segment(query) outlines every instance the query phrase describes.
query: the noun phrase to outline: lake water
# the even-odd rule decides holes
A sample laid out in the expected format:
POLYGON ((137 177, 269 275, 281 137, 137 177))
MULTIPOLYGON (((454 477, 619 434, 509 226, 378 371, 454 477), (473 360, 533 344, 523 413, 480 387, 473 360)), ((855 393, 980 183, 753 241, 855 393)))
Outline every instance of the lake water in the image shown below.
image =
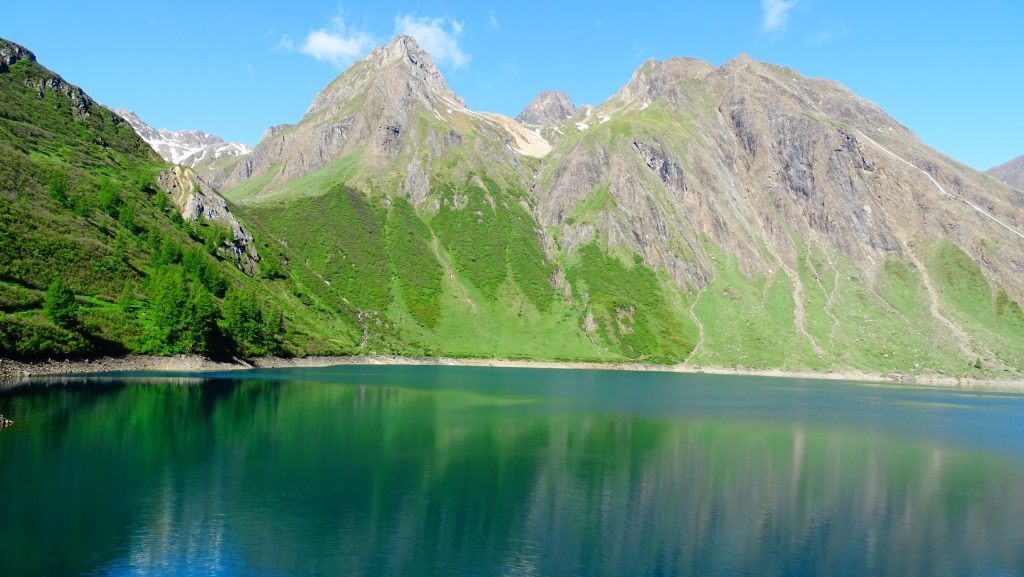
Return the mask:
POLYGON ((0 575, 53 575, 662 576, 770 575, 886 576, 1024 576, 1024 395, 746 377, 619 372, 441 367, 338 367, 333 368, 178 376, 143 375, 81 380, 0 392, 0 411, 18 422, 0 433, 0 575))

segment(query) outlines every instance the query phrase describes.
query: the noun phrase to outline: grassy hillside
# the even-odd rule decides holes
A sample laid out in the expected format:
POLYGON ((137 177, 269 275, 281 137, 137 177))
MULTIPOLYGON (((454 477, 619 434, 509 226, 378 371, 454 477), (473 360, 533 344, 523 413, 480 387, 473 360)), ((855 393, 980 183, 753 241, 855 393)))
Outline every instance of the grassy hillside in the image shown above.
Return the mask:
MULTIPOLYGON (((283 162, 223 193, 254 238, 261 258, 254 276, 244 274, 222 242, 228 231, 204 220, 188 223, 156 185, 156 176, 167 168, 123 120, 25 55, 0 69, 0 300, 0 355, 73 355, 102 353, 313 354, 384 354, 646 362, 718 366, 1011 376, 1024 372, 1024 311, 1007 293, 989 282, 975 258, 948 241, 920 238, 911 261, 889 256, 868 271, 830 245, 793 236, 796 264, 752 268, 706 237, 685 243, 679 226, 666 246, 687 265, 703 254, 710 263, 706 282, 683 283, 621 241, 639 226, 622 205, 622 191, 601 178, 566 209, 561 224, 542 231, 536 216, 543 205, 526 184, 532 171, 541 187, 559 171, 556 161, 505 157, 505 149, 470 130, 438 155, 429 136, 448 126, 422 111, 415 114, 419 138, 382 165, 364 162, 367 149, 358 147, 299 179, 276 183, 283 162), (405 193, 405 169, 414 160, 427 176, 420 194, 405 193), (567 226, 591 227, 591 233, 577 246, 563 235, 567 226), (616 242, 601 229, 610 224, 621 234, 616 242)), ((653 171, 657 158, 640 157, 638 138, 672 130, 668 144, 683 148, 693 134, 690 118, 654 105, 600 123, 589 135, 569 133, 553 156, 579 142, 624 154, 653 192, 646 205, 667 208, 678 202, 653 171)), ((1003 258, 987 244, 978 249, 985 258, 1003 258)))
MULTIPOLYGON (((26 51, 0 73, 0 214, 0 354, 24 356, 140 352, 167 354, 186 352, 263 354, 271 352, 338 352, 353 344, 355 333, 347 318, 334 322, 329 316, 311 321, 297 290, 288 279, 250 278, 237 269, 230 254, 218 247, 226 232, 207 222, 186 223, 155 184, 155 175, 167 167, 120 117, 91 100, 86 94, 35 62, 26 51), (330 339, 322 339, 321 331, 337 328, 330 339)), ((268 250, 267 269, 280 261, 268 250)))

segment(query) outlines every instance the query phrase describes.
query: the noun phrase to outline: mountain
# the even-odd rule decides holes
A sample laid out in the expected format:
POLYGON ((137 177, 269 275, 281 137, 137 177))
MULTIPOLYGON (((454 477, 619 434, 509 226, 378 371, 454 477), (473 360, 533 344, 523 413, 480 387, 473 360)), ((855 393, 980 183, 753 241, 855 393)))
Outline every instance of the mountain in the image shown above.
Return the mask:
POLYGON ((522 124, 548 126, 562 124, 565 120, 574 116, 577 111, 576 107, 565 93, 555 90, 550 90, 539 93, 515 119, 522 124))
POLYGON ((448 162, 457 157, 465 170, 473 168, 466 162, 514 168, 518 154, 537 156, 546 153, 549 147, 545 141, 530 130, 500 115, 472 112, 450 89, 428 55, 408 36, 398 36, 393 42, 378 48, 328 85, 314 100, 302 120, 294 126, 277 126, 270 129, 251 154, 213 178, 216 184, 228 189, 247 180, 260 182, 261 188, 269 192, 284 184, 331 166, 331 170, 354 171, 346 176, 347 180, 401 178, 388 181, 387 187, 400 187, 417 206, 429 190, 429 165, 441 159, 448 162), (414 149, 424 154, 405 154, 414 149))
MULTIPOLYGON (((176 213, 192 219, 188 198, 218 212, 220 194, 238 224, 203 257, 236 293, 248 291, 266 313, 262 337, 289 354, 366 353, 678 363, 694 366, 735 366, 1020 377, 1024 366, 1024 194, 931 150, 882 110, 835 83, 741 56, 720 66, 685 58, 646 62, 603 104, 571 110, 554 97, 529 108, 550 124, 528 123, 467 108, 415 40, 400 35, 352 66, 320 91, 299 123, 270 127, 250 154, 226 160, 201 174, 170 174, 157 162, 153 186, 174 191, 174 177, 181 181, 176 213)), ((137 138, 125 140, 134 155, 130 162, 104 152, 105 133, 76 133, 74 105, 58 126, 15 122, 5 106, 4 125, 19 128, 5 140, 26 150, 25 162, 43 162, 39 142, 68 142, 88 153, 60 161, 95 177, 147 164, 137 138)), ((76 218, 68 208, 46 200, 44 175, 8 229, 55 235, 46 217, 76 218)), ((1 262, 40 263, 37 278, 0 271, 39 300, 46 276, 62 269, 25 248, 1 262)), ((133 270, 119 273, 144 287, 168 265, 158 256, 167 242, 143 244, 133 270)), ((35 101, 36 84, 17 80, 3 85, 33 114, 49 114, 50 108, 35 101)), ((212 299, 227 332, 242 308, 225 292, 212 299)), ((79 223, 94 236, 121 230, 100 215, 79 223)), ((196 222, 175 229, 174 246, 197 244, 196 222)), ((139 311, 159 309, 160 291, 140 291, 139 311)), ((101 109, 96 131, 118 127, 118 116, 101 109)), ((156 198, 147 195, 132 202, 159 213, 156 198)), ((23 309, 42 325, 38 304, 23 309)))
POLYGON ((534 102, 519 119, 552 123, 542 127, 467 109, 412 39, 400 37, 361 60, 323 90, 298 125, 271 130, 250 156, 218 181, 243 215, 283 243, 374 322, 362 324, 365 343, 385 333, 430 351, 459 355, 592 358, 767 367, 853 368, 905 372, 1020 371, 1024 364, 1024 242, 1023 195, 931 150, 882 110, 831 81, 803 77, 795 71, 741 56, 719 67, 685 57, 644 63, 620 90, 599 106, 570 110, 563 99, 551 95, 534 102))
POLYGON ((1024 156, 1020 156, 1003 164, 992 168, 985 172, 1003 182, 1020 190, 1024 190, 1024 156))
MULTIPOLYGON (((318 349, 338 352, 332 340, 347 331, 353 322, 319 314, 314 322, 289 279, 282 274, 279 258, 266 243, 260 244, 234 214, 226 201, 190 168, 167 165, 121 116, 97 103, 82 90, 39 64, 29 49, 0 38, 0 233, 0 355, 23 356, 116 353, 185 353, 230 354, 305 353, 318 349)), ((346 311, 344 303, 326 300, 338 311, 346 311)), ((306 298, 318 298, 315 290, 303 293, 306 298)))
POLYGON ((133 112, 122 109, 115 109, 116 113, 126 120, 139 136, 157 152, 167 162, 200 170, 224 159, 230 159, 250 153, 252 148, 244 144, 226 142, 220 137, 195 130, 172 131, 167 129, 155 129, 143 121, 133 112))

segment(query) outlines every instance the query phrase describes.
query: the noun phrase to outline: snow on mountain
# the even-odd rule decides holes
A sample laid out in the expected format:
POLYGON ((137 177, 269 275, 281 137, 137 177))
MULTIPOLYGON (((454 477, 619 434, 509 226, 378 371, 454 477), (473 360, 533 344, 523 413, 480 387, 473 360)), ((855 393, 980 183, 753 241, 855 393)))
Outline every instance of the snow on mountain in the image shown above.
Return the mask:
POLYGON ((195 130, 174 131, 167 129, 156 129, 144 122, 133 112, 118 108, 116 112, 128 122, 140 137, 168 162, 194 168, 201 162, 211 162, 218 159, 248 154, 252 149, 247 145, 239 143, 228 143, 218 136, 195 130))

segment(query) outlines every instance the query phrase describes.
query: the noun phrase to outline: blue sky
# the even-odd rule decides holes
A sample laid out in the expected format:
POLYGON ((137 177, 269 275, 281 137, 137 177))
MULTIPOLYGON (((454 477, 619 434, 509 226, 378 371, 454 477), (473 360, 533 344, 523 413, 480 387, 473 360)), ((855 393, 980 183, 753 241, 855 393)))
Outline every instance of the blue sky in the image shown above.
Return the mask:
POLYGON ((744 51, 761 60, 793 67, 806 75, 832 78, 879 105, 933 147, 980 170, 1024 154, 1024 4, 1021 0, 921 1, 749 0, 589 3, 522 1, 510 4, 455 0, 444 2, 348 2, 326 1, 237 3, 184 0, 171 3, 124 1, 39 1, 6 3, 0 35, 30 47, 43 63, 109 106, 130 108, 155 127, 196 128, 253 145, 267 126, 299 120, 317 92, 346 66, 399 31, 412 33, 433 55, 452 88, 475 109, 514 115, 539 91, 558 87, 578 103, 600 103, 628 80, 635 67, 650 57, 695 56, 719 65, 744 51))

